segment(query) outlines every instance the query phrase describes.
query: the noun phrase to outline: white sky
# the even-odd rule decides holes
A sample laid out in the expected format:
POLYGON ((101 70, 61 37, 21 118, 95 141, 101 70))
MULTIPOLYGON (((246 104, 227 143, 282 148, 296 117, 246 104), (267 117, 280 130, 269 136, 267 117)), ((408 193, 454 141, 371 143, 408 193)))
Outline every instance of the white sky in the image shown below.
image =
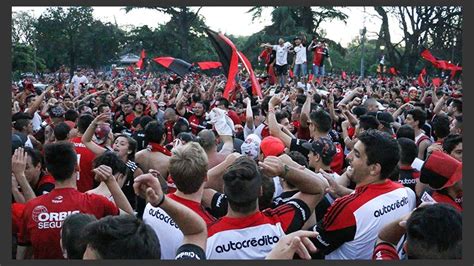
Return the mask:
MULTIPOLYGON (((238 36, 248 36, 261 30, 266 26, 271 24, 271 8, 264 9, 262 18, 254 22, 251 21, 251 14, 245 13, 251 8, 247 6, 238 6, 234 7, 203 7, 199 13, 204 17, 206 23, 211 29, 238 36)), ((102 6, 100 7, 94 7, 94 17, 105 22, 114 22, 115 19, 120 27, 129 25, 138 26, 147 25, 151 28, 155 28, 159 24, 164 24, 169 20, 169 16, 162 13, 144 8, 130 11, 128 14, 120 7, 109 6, 107 7, 102 6)), ((363 26, 364 16, 363 7, 346 7, 342 10, 348 15, 347 24, 339 21, 323 22, 321 26, 327 33, 327 38, 340 42, 342 46, 346 47, 348 43, 358 35, 360 30, 363 26)), ((378 32, 381 24, 381 20, 374 16, 376 13, 372 7, 366 7, 367 14, 366 18, 367 38, 371 39, 375 39, 376 35, 370 32, 378 32)), ((392 42, 397 43, 402 39, 402 32, 399 28, 398 23, 392 19, 389 23, 391 31, 392 42)), ((12 11, 32 11, 35 17, 39 17, 48 7, 12 7, 12 11)))

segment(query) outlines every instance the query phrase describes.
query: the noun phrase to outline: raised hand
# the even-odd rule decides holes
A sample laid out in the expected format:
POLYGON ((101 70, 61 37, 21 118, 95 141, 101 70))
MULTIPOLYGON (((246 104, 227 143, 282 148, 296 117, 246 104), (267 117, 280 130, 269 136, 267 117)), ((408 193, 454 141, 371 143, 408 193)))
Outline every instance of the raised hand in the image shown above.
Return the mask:
POLYGON ((144 174, 139 176, 135 178, 133 187, 136 194, 143 198, 153 206, 158 207, 164 196, 162 189, 157 177, 153 173, 144 174))

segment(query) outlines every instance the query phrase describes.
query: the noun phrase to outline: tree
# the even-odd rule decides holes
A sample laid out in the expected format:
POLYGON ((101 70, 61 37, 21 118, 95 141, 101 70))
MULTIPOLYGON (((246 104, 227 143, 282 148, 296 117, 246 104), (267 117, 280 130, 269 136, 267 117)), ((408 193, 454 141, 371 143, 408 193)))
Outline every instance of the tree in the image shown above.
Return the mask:
POLYGON ((35 35, 35 26, 37 21, 30 12, 18 11, 20 12, 12 12, 12 44, 20 43, 30 45, 34 45, 35 35))
POLYGON ((70 7, 66 10, 61 7, 48 8, 38 19, 37 29, 38 35, 38 51, 46 60, 47 66, 54 71, 65 62, 68 62, 71 78, 76 68, 78 59, 87 47, 81 44, 85 35, 90 31, 93 23, 92 7, 70 7))
POLYGON ((12 44, 12 72, 27 72, 44 71, 45 67, 44 60, 34 55, 34 47, 24 44, 12 44))
MULTIPOLYGON (((178 47, 180 52, 178 55, 181 58, 185 60, 190 60, 189 52, 190 54, 190 42, 193 36, 193 31, 196 32, 201 30, 194 27, 196 20, 200 20, 199 16, 200 6, 195 12, 188 7, 182 6, 180 7, 146 7, 152 9, 153 9, 171 16, 170 21, 161 29, 165 29, 169 35, 166 37, 173 40, 173 47, 178 47)), ((134 9, 143 7, 127 7, 124 9, 128 12, 134 9)))

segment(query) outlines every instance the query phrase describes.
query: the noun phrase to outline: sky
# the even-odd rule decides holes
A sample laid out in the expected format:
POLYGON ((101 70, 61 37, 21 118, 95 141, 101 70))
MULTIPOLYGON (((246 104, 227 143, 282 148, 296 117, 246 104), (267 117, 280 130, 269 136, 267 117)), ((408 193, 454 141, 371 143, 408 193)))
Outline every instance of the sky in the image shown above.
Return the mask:
MULTIPOLYGON (((245 6, 225 7, 208 7, 201 8, 200 13, 204 18, 206 23, 211 29, 236 36, 249 36, 261 30, 266 26, 271 24, 271 8, 266 8, 262 14, 262 18, 252 22, 252 15, 246 12, 252 7, 245 6)), ((365 16, 365 24, 367 28, 367 39, 373 39, 377 38, 374 33, 379 31, 381 21, 372 7, 365 7, 366 13, 364 13, 363 7, 344 7, 342 10, 348 15, 347 24, 340 21, 327 21, 322 23, 321 28, 325 30, 327 34, 326 37, 341 44, 344 48, 358 35, 364 24, 364 14, 365 16)), ((155 28, 158 24, 163 24, 169 21, 170 17, 157 11, 144 8, 133 10, 128 13, 124 12, 123 7, 94 7, 94 17, 104 22, 116 22, 119 26, 124 27, 128 25, 135 26, 140 26, 147 25, 151 28, 155 28)), ((391 32, 392 42, 397 44, 402 38, 402 31, 399 29, 397 21, 393 19, 389 22, 391 32)), ((48 7, 25 7, 12 7, 12 11, 31 11, 35 17, 39 17, 48 7)))

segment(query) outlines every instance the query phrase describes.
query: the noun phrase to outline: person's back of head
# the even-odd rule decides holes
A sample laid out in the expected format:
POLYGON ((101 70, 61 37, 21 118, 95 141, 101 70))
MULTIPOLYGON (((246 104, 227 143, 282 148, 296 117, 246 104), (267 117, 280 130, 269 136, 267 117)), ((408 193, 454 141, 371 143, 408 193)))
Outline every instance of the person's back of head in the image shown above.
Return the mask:
POLYGON ((259 206, 259 210, 264 210, 268 208, 271 208, 273 201, 273 196, 275 192, 275 186, 274 181, 272 177, 264 176, 262 176, 262 193, 258 199, 259 206))
POLYGON ((84 134, 87 129, 94 119, 94 118, 92 115, 88 114, 84 114, 79 117, 77 125, 78 131, 79 133, 84 134))
POLYGON ((65 116, 65 121, 69 121, 76 122, 77 118, 78 120, 79 114, 77 111, 70 109, 66 111, 65 116))
POLYGON ((397 139, 402 138, 406 138, 410 139, 414 141, 415 139, 415 130, 409 125, 403 125, 397 130, 396 135, 397 139))
POLYGON ((82 240, 83 233, 83 229, 89 224, 97 220, 93 215, 87 214, 77 213, 69 216, 64 220, 61 231, 61 243, 63 254, 66 259, 82 259, 86 248, 86 244, 82 240))
POLYGON ((148 124, 153 121, 154 121, 152 117, 147 115, 143 116, 142 116, 139 121, 139 125, 140 125, 142 129, 145 129, 148 124))
POLYGON ((44 153, 45 165, 49 173, 54 177, 56 181, 63 181, 67 180, 71 178, 76 169, 77 161, 77 155, 73 146, 72 143, 66 142, 58 142, 56 143, 48 144, 44 146, 44 153))
POLYGON ((399 138, 397 140, 400 147, 400 152, 401 150, 400 157, 400 163, 404 165, 411 165, 417 156, 418 154, 418 148, 413 140, 406 138, 399 138))
POLYGON ((223 176, 224 184, 224 192, 228 198, 229 206, 233 211, 244 214, 248 214, 258 209, 257 208, 257 200, 261 193, 262 189, 262 177, 256 163, 252 160, 246 157, 240 157, 229 167, 228 167, 223 176))
POLYGON ((359 124, 360 128, 365 129, 363 130, 376 129, 374 130, 378 129, 379 125, 379 122, 374 116, 370 115, 362 115, 359 120, 359 124))
POLYGON ((359 118, 363 115, 367 114, 367 108, 366 108, 363 106, 358 106, 354 107, 352 111, 357 118, 359 118))
POLYGON ((144 131, 145 136, 145 140, 149 143, 154 143, 161 144, 165 137, 165 130, 163 126, 159 123, 157 121, 153 121, 149 123, 148 123, 146 127, 145 128, 145 133, 144 131))
POLYGON ((160 259, 161 255, 159 239, 151 227, 135 217, 130 215, 122 215, 120 216, 108 216, 89 224, 85 227, 83 239, 87 246, 86 251, 84 255, 84 259, 160 259))
POLYGON ((100 165, 104 165, 109 166, 112 170, 112 174, 115 175, 119 173, 123 175, 123 176, 127 176, 128 168, 125 162, 124 162, 113 152, 106 152, 101 155, 95 158, 93 162, 93 167, 96 168, 100 166, 100 165))
POLYGON ((62 141, 68 139, 68 135, 71 129, 69 125, 64 122, 60 122, 62 123, 57 124, 54 129, 54 135, 56 140, 58 141, 62 141))
POLYGON ((12 124, 14 129, 21 132, 24 132, 28 126, 32 119, 31 115, 30 115, 27 113, 19 112, 12 115, 12 124))
POLYGON ((310 118, 319 133, 323 134, 327 134, 331 129, 332 125, 332 120, 329 114, 325 111, 321 109, 317 110, 310 113, 310 118))
POLYGON ((407 222, 407 254, 409 259, 462 259, 462 217, 460 213, 451 206, 444 204, 431 204, 415 209, 411 215, 407 222))
POLYGON ((364 144, 365 148, 365 153, 367 157, 367 165, 380 164, 380 175, 381 179, 387 178, 394 169, 398 163, 400 158, 400 149, 398 144, 396 140, 392 138, 389 134, 376 130, 372 129, 365 131, 358 137, 360 141, 364 144))
POLYGON ((434 135, 439 139, 442 139, 449 135, 450 131, 450 121, 448 115, 439 114, 434 117, 434 118, 432 122, 434 135))
POLYGON ((215 149, 216 145, 216 138, 212 130, 205 129, 201 131, 198 134, 197 138, 198 142, 206 152, 214 151, 212 150, 215 149))
POLYGON ((175 123, 173 126, 173 134, 174 136, 178 136, 180 133, 187 132, 191 132, 191 130, 189 122, 185 119, 183 118, 179 118, 175 123))
POLYGON ((207 155, 202 147, 197 142, 190 142, 185 145, 179 147, 173 150, 172 155, 169 161, 169 172, 178 190, 186 194, 191 194, 196 192, 199 190, 206 178, 207 173, 208 161, 207 155))

